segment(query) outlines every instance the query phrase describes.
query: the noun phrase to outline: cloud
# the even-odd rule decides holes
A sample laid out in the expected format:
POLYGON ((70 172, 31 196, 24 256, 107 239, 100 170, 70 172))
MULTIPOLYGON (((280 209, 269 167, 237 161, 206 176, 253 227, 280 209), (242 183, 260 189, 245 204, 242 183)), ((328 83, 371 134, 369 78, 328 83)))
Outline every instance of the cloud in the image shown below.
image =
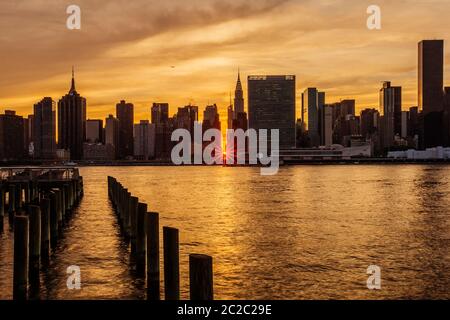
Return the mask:
POLYGON ((142 0, 130 1, 82 0, 78 2, 82 10, 82 28, 79 32, 65 29, 67 1, 30 0, 26 1, 5 1, 0 4, 0 59, 0 68, 0 109, 13 108, 24 114, 31 112, 32 104, 45 95, 57 99, 67 91, 70 83, 70 69, 72 64, 76 65, 78 91, 88 98, 88 113, 90 117, 104 117, 114 112, 115 103, 121 99, 127 99, 135 104, 137 117, 148 118, 150 104, 155 101, 170 102, 172 113, 178 107, 191 102, 198 104, 201 109, 208 103, 218 103, 222 117, 226 117, 226 107, 229 101, 229 92, 234 89, 237 66, 244 74, 296 74, 298 93, 310 85, 327 91, 328 103, 343 98, 356 98, 358 107, 377 106, 380 83, 386 79, 404 87, 404 108, 416 104, 417 42, 425 38, 440 38, 450 40, 447 34, 450 24, 446 16, 450 8, 449 1, 412 1, 377 1, 382 10, 382 31, 370 31, 366 29, 367 9, 372 1, 340 0, 243 1, 232 0, 154 1, 142 0))

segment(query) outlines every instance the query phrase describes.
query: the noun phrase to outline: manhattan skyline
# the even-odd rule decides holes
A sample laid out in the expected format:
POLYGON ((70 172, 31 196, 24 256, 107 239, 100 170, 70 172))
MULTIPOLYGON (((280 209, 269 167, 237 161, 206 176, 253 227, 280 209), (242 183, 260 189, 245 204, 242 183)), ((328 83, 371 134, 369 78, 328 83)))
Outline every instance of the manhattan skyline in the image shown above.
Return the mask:
MULTIPOLYGON (((167 4, 136 1, 133 5, 109 4, 103 1, 80 1, 82 16, 81 30, 68 30, 65 26, 65 3, 54 0, 50 6, 40 2, 23 4, 1 3, 0 44, 7 49, 0 53, 0 59, 9 62, 2 67, 3 73, 9 75, 0 80, 0 113, 7 109, 15 109, 20 116, 30 113, 33 105, 46 95, 58 100, 67 90, 67 80, 71 65, 75 65, 79 90, 88 99, 88 118, 101 118, 114 111, 116 102, 124 99, 135 104, 136 121, 149 118, 149 108, 154 101, 169 102, 171 115, 179 107, 190 103, 203 107, 216 102, 221 117, 226 117, 229 95, 233 91, 238 67, 243 78, 251 74, 296 74, 297 118, 299 114, 301 92, 308 87, 318 87, 327 92, 327 100, 356 99, 356 110, 378 106, 378 90, 381 83, 388 80, 403 87, 403 110, 417 104, 417 43, 423 39, 436 39, 450 40, 445 31, 450 25, 445 16, 450 4, 443 1, 436 2, 443 9, 430 12, 426 2, 408 1, 392 4, 383 0, 378 3, 382 11, 382 30, 371 31, 366 28, 367 4, 354 1, 335 1, 331 3, 303 1, 252 1, 214 2, 196 1, 188 8, 178 1, 172 1, 167 4), (11 9, 17 13, 13 16, 6 16, 11 9), (270 27, 265 21, 270 18, 270 27)), ((448 53, 446 49, 445 74, 449 72, 448 53)), ((244 93, 248 89, 244 82, 244 93)))

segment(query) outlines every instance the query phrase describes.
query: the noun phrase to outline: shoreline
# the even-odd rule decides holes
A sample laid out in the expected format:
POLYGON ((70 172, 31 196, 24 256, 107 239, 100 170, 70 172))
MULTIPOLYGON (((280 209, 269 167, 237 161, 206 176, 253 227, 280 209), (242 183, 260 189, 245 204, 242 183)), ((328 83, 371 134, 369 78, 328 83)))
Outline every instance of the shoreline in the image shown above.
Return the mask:
MULTIPOLYGON (((72 165, 68 165, 60 162, 49 162, 27 161, 25 162, 14 162, 4 163, 0 162, 0 168, 29 167, 108 167, 148 166, 149 167, 208 167, 212 166, 231 167, 263 167, 259 164, 255 165, 248 164, 242 165, 229 165, 225 164, 219 165, 200 165, 192 164, 176 165, 170 162, 162 161, 84 161, 76 162, 72 165)), ((332 165, 450 165, 450 159, 422 159, 424 160, 416 159, 415 160, 409 159, 372 158, 353 158, 355 159, 325 160, 312 160, 290 161, 280 161, 280 167, 291 166, 318 165, 316 166, 325 165, 323 166, 332 165)))

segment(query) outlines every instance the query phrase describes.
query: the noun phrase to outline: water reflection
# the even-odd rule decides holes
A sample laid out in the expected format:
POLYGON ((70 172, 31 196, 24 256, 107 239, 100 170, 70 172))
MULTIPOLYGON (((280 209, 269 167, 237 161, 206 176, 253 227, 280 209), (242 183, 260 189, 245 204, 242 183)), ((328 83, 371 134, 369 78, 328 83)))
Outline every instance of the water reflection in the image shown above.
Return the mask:
MULTIPOLYGON (((180 229, 181 297, 188 298, 188 253, 205 253, 214 256, 215 296, 219 299, 245 299, 416 298, 450 298, 450 280, 449 224, 449 216, 450 166, 412 166, 315 166, 283 167, 277 176, 261 177, 257 168, 189 167, 154 167, 82 168, 85 185, 85 196, 77 212, 66 228, 65 236, 54 251, 47 271, 41 272, 40 299, 145 299, 145 280, 137 277, 127 244, 123 240, 106 193, 106 175, 113 175, 153 211, 160 212, 161 226, 172 226, 180 229), (382 291, 369 291, 366 287, 366 268, 373 264, 380 265, 382 272, 382 291), (71 265, 79 265, 82 272, 82 289, 78 291, 66 290, 66 268, 71 265)), ((11 298, 12 252, 11 234, 6 225, 0 239, 0 298, 11 298)))

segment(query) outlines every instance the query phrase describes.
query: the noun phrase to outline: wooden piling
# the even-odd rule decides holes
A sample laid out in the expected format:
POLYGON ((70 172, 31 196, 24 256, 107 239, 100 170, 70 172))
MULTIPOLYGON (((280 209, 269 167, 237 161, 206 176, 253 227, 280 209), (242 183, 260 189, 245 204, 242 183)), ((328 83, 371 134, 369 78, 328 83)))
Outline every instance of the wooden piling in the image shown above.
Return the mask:
POLYGON ((16 216, 14 219, 14 255, 13 278, 13 300, 23 300, 27 299, 28 283, 29 250, 29 220, 27 216, 16 216))
POLYGON ((130 236, 130 232, 131 228, 130 223, 130 214, 131 216, 130 209, 131 209, 130 206, 131 193, 126 191, 125 196, 123 223, 123 227, 125 235, 129 238, 130 236))
POLYGON ((173 228, 169 227, 163 227, 163 237, 164 259, 164 278, 165 296, 165 300, 179 300, 180 298, 179 266, 179 233, 178 229, 173 228))
POLYGON ((135 197, 131 196, 129 202, 129 219, 128 226, 130 239, 131 247, 131 253, 134 254, 136 253, 137 237, 137 229, 138 207, 138 203, 139 201, 137 197, 135 197))
POLYGON ((55 189, 56 199, 57 220, 58 228, 58 234, 61 235, 62 233, 63 224, 62 213, 62 199, 61 190, 59 189, 55 189))
POLYGON ((50 240, 51 246, 52 248, 56 247, 58 236, 58 226, 57 199, 56 192, 52 191, 49 193, 50 203, 50 240))
POLYGON ((64 186, 61 186, 60 190, 61 200, 61 224, 64 225, 66 213, 66 195, 64 186))
POLYGON ((154 212, 149 212, 146 216, 147 244, 147 285, 148 299, 153 300, 160 300, 160 267, 159 244, 159 214, 154 212))
POLYGON ((49 257, 50 253, 50 211, 51 203, 50 205, 50 200, 51 199, 43 197, 40 203, 41 207, 41 255, 43 259, 47 259, 49 257))
POLYGON ((146 244, 147 239, 146 234, 145 220, 147 213, 147 204, 143 203, 138 203, 138 212, 136 224, 136 255, 137 273, 141 276, 145 276, 146 266, 146 250, 147 242, 146 244))
POLYGON ((1 183, 0 185, 0 232, 3 231, 4 223, 5 207, 6 203, 4 186, 1 183))
POLYGON ((20 210, 22 207, 22 187, 20 183, 17 183, 15 189, 15 196, 14 201, 15 199, 15 204, 14 206, 16 211, 20 210))
POLYGON ((15 185, 11 184, 9 185, 8 194, 8 212, 10 216, 13 216, 16 209, 15 205, 16 205, 15 197, 16 197, 15 185))
POLYGON ((213 300, 213 282, 212 261, 212 257, 206 255, 194 254, 189 254, 189 264, 190 286, 190 300, 213 300))
POLYGON ((40 256, 41 252, 41 214, 40 207, 35 205, 28 205, 29 225, 29 275, 30 283, 34 279, 39 279, 40 256))

